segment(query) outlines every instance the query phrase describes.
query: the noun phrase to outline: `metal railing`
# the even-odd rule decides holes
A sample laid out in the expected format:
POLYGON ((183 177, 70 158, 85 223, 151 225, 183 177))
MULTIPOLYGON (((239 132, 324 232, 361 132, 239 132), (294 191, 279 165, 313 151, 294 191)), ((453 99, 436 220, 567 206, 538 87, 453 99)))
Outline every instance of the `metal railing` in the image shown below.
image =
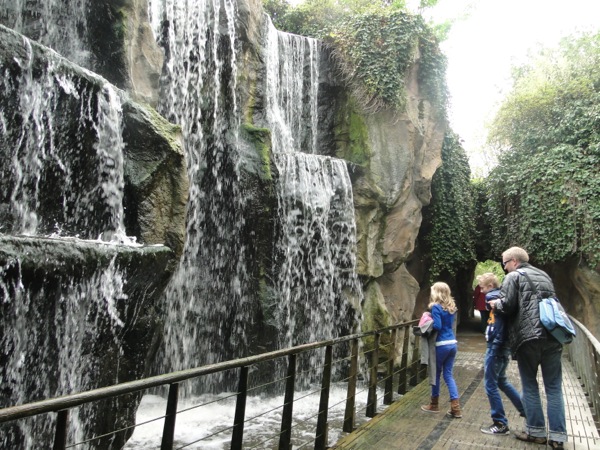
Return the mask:
MULTIPOLYGON (((0 424, 24 419, 43 414, 56 413, 54 440, 54 450, 59 450, 76 447, 142 425, 137 424, 80 442, 68 443, 69 411, 74 408, 94 402, 165 386, 169 387, 165 414, 153 420, 164 420, 160 450, 170 450, 174 448, 177 416, 186 410, 178 410, 180 384, 185 381, 230 370, 239 370, 238 390, 234 393, 236 401, 233 425, 219 432, 231 432, 231 449, 242 449, 244 438, 248 392, 257 388, 248 386, 249 374, 252 367, 263 362, 287 359, 287 372, 282 380, 285 384, 284 400, 282 406, 280 432, 268 440, 278 439, 278 449, 290 449, 294 420, 293 407, 295 400, 298 356, 317 349, 324 349, 324 360, 321 369, 321 387, 316 393, 320 396, 314 440, 308 443, 318 450, 325 449, 328 444, 328 416, 333 366, 343 360, 347 365, 347 377, 341 381, 348 384, 342 428, 345 433, 355 429, 357 386, 360 374, 358 357, 363 356, 368 363, 366 382, 367 396, 365 415, 370 418, 377 414, 378 396, 378 386, 383 389, 383 404, 388 405, 392 403, 395 392, 402 394, 425 378, 425 371, 420 364, 419 345, 420 339, 412 337, 412 326, 416 324, 416 320, 377 330, 299 346, 295 347, 143 379, 56 398, 7 408, 0 410, 0 424), (348 350, 341 360, 333 361, 334 349, 338 345, 348 350), (390 357, 383 361, 379 357, 385 349, 390 357), (367 350, 361 351, 361 343, 366 341, 367 350), (395 359, 396 354, 400 355, 399 364, 395 359)), ((182 448, 194 443, 186 443, 182 448)))
POLYGON ((566 346, 568 356, 577 374, 588 400, 588 405, 592 411, 596 427, 600 432, 600 394, 599 389, 600 363, 600 342, 590 332, 585 326, 571 316, 569 316, 576 327, 577 335, 570 344, 566 346))

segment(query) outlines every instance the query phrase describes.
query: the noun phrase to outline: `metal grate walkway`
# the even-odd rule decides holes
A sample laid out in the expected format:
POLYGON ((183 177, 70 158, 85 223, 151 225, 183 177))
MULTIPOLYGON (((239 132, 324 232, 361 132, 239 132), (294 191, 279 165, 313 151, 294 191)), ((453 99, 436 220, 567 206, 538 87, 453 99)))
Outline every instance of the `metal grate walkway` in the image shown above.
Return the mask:
MULTIPOLYGON (((483 382, 483 361, 485 346, 483 335, 471 333, 466 335, 459 332, 459 350, 454 373, 459 389, 463 411, 463 419, 452 419, 444 417, 449 404, 448 392, 443 380, 440 399, 440 414, 427 413, 420 410, 420 405, 428 403, 431 390, 426 380, 414 388, 384 411, 352 433, 342 437, 332 448, 339 450, 377 450, 476 449, 544 449, 543 445, 527 443, 515 439, 513 435, 503 436, 486 435, 480 432, 480 427, 491 425, 490 410, 483 382)), ((564 448, 574 450, 600 450, 600 438, 585 394, 571 364, 567 359, 563 359, 563 389, 566 407, 567 429, 569 441, 564 448)), ((522 430, 524 426, 523 420, 507 398, 502 396, 511 429, 522 430)), ((509 378, 518 390, 520 386, 516 362, 512 361, 508 370, 509 378)), ((540 374, 539 385, 544 389, 540 374)))

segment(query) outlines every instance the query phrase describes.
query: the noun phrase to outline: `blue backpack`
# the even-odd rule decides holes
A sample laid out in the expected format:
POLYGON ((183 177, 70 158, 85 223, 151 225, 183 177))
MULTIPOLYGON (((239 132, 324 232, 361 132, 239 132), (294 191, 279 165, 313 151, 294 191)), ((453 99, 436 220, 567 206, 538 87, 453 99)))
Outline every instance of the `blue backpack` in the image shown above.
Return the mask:
POLYGON ((544 327, 556 340, 562 344, 567 344, 571 342, 576 335, 576 330, 564 309, 556 297, 540 298, 536 288, 527 274, 522 270, 517 272, 525 276, 533 291, 532 299, 537 297, 539 304, 539 313, 541 322, 544 327))

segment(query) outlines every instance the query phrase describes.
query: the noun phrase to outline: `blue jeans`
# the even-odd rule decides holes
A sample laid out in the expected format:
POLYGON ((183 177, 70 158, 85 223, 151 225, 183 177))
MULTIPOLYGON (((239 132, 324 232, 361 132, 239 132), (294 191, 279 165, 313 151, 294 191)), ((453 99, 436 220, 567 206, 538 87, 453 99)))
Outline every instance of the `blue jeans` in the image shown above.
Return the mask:
POLYGON ((562 367, 561 363, 562 345, 550 336, 545 340, 539 339, 526 342, 518 349, 517 358, 523 391, 523 404, 526 414, 526 431, 529 435, 537 437, 546 437, 546 431, 545 422, 537 379, 537 373, 540 366, 547 400, 547 413, 549 425, 548 439, 560 442, 567 442, 565 409, 562 391, 562 367))
POLYGON ((457 352, 457 345, 455 344, 436 346, 436 384, 432 386, 432 397, 439 397, 440 393, 440 377, 443 372, 443 377, 449 391, 450 399, 454 400, 459 398, 457 386, 453 376, 453 367, 457 352))
POLYGON ((506 347, 502 349, 493 349, 489 345, 485 353, 484 367, 485 374, 484 376, 485 388, 491 408, 491 417, 494 423, 500 423, 504 425, 508 425, 508 421, 505 412, 500 394, 500 390, 505 394, 521 414, 525 415, 524 408, 519 393, 509 381, 506 375, 506 371, 510 361, 510 349, 506 347))

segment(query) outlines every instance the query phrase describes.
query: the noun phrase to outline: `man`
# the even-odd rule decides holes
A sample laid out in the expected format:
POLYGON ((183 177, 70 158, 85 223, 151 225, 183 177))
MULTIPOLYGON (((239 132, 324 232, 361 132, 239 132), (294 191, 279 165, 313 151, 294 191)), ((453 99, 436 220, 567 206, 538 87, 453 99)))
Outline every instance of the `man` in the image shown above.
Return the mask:
MULTIPOLYGON (((490 404, 491 417, 494 423, 490 426, 480 428, 482 433, 503 436, 509 434, 508 419, 505 412, 500 391, 504 393, 523 417, 526 417, 519 393, 509 381, 506 373, 510 360, 510 349, 508 345, 506 320, 501 312, 491 312, 486 331, 487 348, 484 361, 484 367, 485 373, 484 377, 486 393, 490 404)), ((486 303, 500 298, 501 293, 499 280, 494 273, 484 273, 477 278, 481 290, 485 295, 486 303)))
POLYGON ((517 360, 522 386, 523 396, 522 400, 526 416, 526 432, 516 432, 515 437, 520 440, 541 444, 548 442, 549 447, 562 449, 567 439, 564 400, 562 394, 562 368, 561 363, 562 345, 547 332, 540 321, 538 299, 533 295, 536 291, 542 298, 555 296, 554 286, 549 276, 541 270, 534 267, 528 263, 529 257, 524 249, 517 247, 511 247, 502 254, 502 265, 508 273, 502 284, 500 299, 489 302, 491 306, 504 313, 509 324, 509 339, 513 357, 517 360), (544 415, 537 380, 538 367, 541 367, 547 402, 547 412, 549 428, 547 437, 544 415), (531 284, 525 275, 529 276, 531 284))

